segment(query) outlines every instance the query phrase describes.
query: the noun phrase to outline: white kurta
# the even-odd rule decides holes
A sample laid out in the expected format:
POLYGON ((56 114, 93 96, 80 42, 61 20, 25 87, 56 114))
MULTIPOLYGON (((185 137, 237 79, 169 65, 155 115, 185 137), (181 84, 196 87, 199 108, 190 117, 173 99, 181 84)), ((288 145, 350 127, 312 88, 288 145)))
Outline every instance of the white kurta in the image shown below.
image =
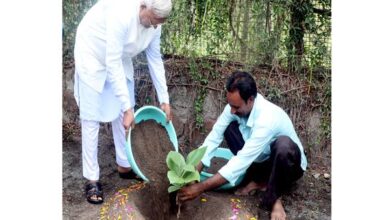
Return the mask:
POLYGON ((74 52, 76 69, 75 74, 75 81, 74 94, 80 109, 80 116, 82 119, 106 122, 114 120, 122 112, 130 108, 134 107, 134 84, 133 67, 131 58, 145 50, 149 69, 153 83, 156 89, 158 97, 160 103, 169 103, 169 98, 166 83, 165 72, 160 51, 161 24, 156 29, 152 28, 144 28, 140 23, 139 18, 140 0, 100 0, 89 10, 80 23, 77 30, 75 48, 74 52))

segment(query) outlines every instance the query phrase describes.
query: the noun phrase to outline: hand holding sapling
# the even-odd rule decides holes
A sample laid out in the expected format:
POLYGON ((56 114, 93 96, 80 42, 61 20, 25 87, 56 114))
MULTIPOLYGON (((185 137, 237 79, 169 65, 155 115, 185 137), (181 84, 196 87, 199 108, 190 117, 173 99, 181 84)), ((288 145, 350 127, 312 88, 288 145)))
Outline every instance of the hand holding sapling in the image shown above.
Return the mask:
MULTIPOLYGON (((205 153, 208 147, 200 147, 190 152, 185 161, 184 157, 180 153, 173 151, 167 154, 166 162, 169 169, 167 175, 171 185, 168 189, 169 193, 175 192, 185 186, 195 181, 200 182, 200 176, 198 170, 194 168, 199 164, 205 153)), ((178 219, 180 215, 180 211, 181 203, 178 199, 178 197, 176 194, 176 203, 178 206, 177 217, 178 219)))

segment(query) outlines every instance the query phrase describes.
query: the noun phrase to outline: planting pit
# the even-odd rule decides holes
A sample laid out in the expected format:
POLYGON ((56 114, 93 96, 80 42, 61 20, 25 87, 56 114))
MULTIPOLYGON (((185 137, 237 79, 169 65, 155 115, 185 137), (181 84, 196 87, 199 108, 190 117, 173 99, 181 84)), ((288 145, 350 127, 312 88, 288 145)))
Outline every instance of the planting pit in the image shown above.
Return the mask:
MULTIPOLYGON (((130 193, 126 203, 134 205, 141 216, 145 219, 173 220, 176 219, 177 209, 174 204, 175 200, 170 197, 168 192, 169 182, 167 175, 166 155, 174 148, 164 127, 152 120, 139 122, 132 131, 131 135, 133 156, 138 166, 145 176, 149 179, 149 183, 144 184, 144 187, 130 193)), ((180 219, 228 219, 235 216, 248 217, 246 216, 255 217, 253 210, 240 210, 240 213, 236 213, 232 210, 239 210, 233 206, 239 203, 235 200, 231 200, 235 197, 230 196, 225 193, 219 193, 209 192, 192 201, 189 201, 182 205, 180 219)), ((228 160, 221 158, 213 158, 210 169, 216 169, 216 173, 228 160)), ((258 203, 251 201, 249 207, 258 203)), ((247 203, 241 203, 242 206, 247 203)), ((177 195, 174 192, 173 196, 177 195)))

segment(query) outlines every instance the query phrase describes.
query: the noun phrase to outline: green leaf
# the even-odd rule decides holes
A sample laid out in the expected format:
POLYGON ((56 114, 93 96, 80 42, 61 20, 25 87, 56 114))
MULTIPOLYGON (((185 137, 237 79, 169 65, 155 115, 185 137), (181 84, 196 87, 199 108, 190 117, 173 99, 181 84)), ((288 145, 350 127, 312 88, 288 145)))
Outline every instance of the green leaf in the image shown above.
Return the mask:
POLYGON ((173 185, 169 187, 168 190, 169 193, 176 191, 182 188, 182 186, 180 185, 173 185))
POLYGON ((185 183, 184 179, 177 175, 175 171, 171 170, 169 170, 167 175, 170 182, 170 184, 174 185, 185 184, 185 183))
POLYGON ((204 147, 202 146, 190 152, 188 156, 187 157, 186 164, 190 164, 194 166, 197 166, 203 157, 207 149, 207 147, 204 147))
POLYGON ((195 167, 200 161, 204 155, 207 147, 201 147, 195 150, 194 150, 188 155, 187 160, 187 164, 184 158, 180 153, 173 151, 169 152, 167 156, 166 161, 168 168, 170 169, 167 174, 169 180, 171 185, 173 185, 168 188, 168 192, 173 192, 179 189, 185 185, 194 181, 200 181, 200 176, 198 172, 195 167))
POLYGON ((185 161, 183 156, 179 153, 175 151, 170 151, 167 156, 166 161, 168 168, 173 171, 176 172, 177 175, 180 175, 182 171, 182 167, 186 166, 185 165, 185 161))
POLYGON ((190 183, 194 181, 198 181, 199 183, 200 179, 200 176, 198 171, 194 171, 196 172, 187 173, 187 174, 184 179, 184 180, 186 184, 190 183))
POLYGON ((196 171, 194 166, 190 164, 186 164, 183 168, 183 172, 181 176, 184 180, 188 177, 187 176, 191 175, 193 173, 198 172, 196 171))
POLYGON ((181 177, 183 178, 185 183, 191 183, 193 181, 200 181, 200 176, 198 172, 193 165, 188 164, 184 167, 183 168, 183 175, 181 177))

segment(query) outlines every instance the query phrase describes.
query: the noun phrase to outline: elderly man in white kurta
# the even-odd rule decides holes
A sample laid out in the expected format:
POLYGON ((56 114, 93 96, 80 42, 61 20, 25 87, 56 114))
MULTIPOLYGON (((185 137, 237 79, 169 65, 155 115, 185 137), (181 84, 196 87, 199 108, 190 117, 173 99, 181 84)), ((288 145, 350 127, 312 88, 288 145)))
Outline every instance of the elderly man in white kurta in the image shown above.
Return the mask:
POLYGON ((87 201, 94 204, 99 204, 103 202, 102 186, 99 182, 99 168, 97 154, 99 122, 112 122, 112 127, 119 175, 123 178, 134 178, 135 176, 126 157, 125 148, 126 133, 130 127, 134 127, 134 108, 135 104, 134 91, 134 83, 132 57, 145 50, 151 77, 159 99, 160 106, 167 116, 167 120, 172 120, 164 68, 160 50, 161 25, 169 15, 172 5, 170 0, 100 0, 89 10, 80 23, 77 30, 74 54, 76 67, 74 93, 76 101, 79 106, 82 130, 82 156, 83 176, 90 181, 86 186, 86 193, 87 201))

